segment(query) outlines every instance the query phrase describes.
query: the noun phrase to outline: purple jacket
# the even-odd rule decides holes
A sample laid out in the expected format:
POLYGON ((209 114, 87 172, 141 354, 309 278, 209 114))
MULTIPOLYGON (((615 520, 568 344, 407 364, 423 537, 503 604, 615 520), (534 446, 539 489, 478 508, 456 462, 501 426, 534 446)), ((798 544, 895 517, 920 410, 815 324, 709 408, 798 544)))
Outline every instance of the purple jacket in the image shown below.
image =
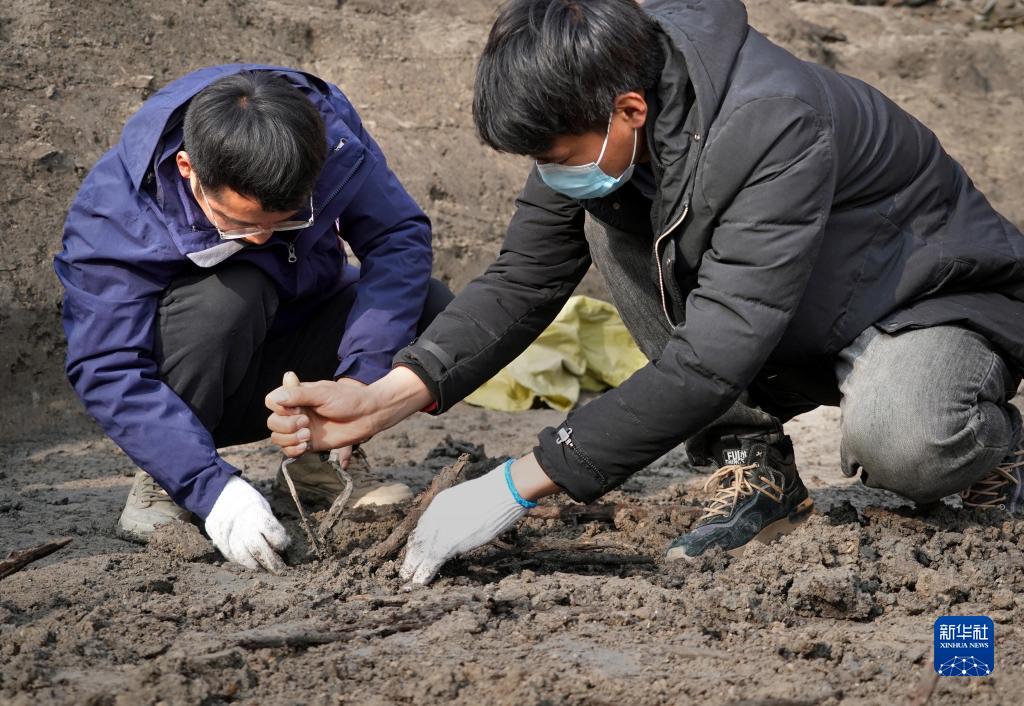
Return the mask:
POLYGON ((226 65, 202 69, 178 79, 150 98, 125 126, 118 144, 101 158, 84 181, 70 209, 64 229, 63 250, 55 259, 55 270, 64 287, 63 322, 68 342, 66 373, 89 412, 137 465, 151 474, 176 502, 205 519, 230 476, 239 472, 218 456, 211 433, 160 377, 152 354, 158 299, 174 278, 186 271, 213 267, 229 258, 255 264, 275 282, 281 301, 274 329, 281 332, 300 323, 324 301, 358 280, 356 299, 340 344, 337 377, 350 377, 369 384, 389 371, 394 353, 412 340, 423 307, 432 264, 430 222, 387 166, 383 153, 365 130, 353 106, 338 88, 309 74, 282 68, 254 65, 226 65), (314 191, 315 225, 298 233, 294 243, 296 262, 288 263, 289 246, 275 236, 263 247, 223 241, 187 193, 173 158, 181 148, 182 123, 187 102, 210 82, 245 69, 276 71, 305 93, 321 112, 326 126, 329 154, 314 191), (339 232, 361 263, 360 270, 347 262, 339 232))

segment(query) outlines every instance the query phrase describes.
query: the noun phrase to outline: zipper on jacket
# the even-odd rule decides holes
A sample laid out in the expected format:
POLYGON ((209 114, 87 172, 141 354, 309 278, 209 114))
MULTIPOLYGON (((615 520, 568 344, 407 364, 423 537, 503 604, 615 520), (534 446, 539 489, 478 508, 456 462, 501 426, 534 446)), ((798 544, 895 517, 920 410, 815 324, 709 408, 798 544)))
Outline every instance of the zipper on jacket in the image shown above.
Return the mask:
POLYGON ((577 457, 603 482, 605 481, 605 476, 600 470, 580 448, 576 446, 571 437, 573 428, 559 427, 556 437, 556 445, 564 445, 573 450, 577 457))
MULTIPOLYGON (((318 216, 322 213, 326 206, 351 180, 361 166, 365 159, 365 153, 359 157, 356 164, 343 181, 330 193, 328 197, 321 202, 314 213, 314 217, 318 216)), ((285 241, 288 251, 287 262, 293 264, 298 260, 295 242, 296 236, 285 241)), ((343 137, 332 151, 337 152, 344 148, 348 141, 343 137)))
MULTIPOLYGON (((348 174, 320 204, 314 215, 318 216, 340 191, 348 184, 365 161, 365 152, 359 156, 359 157, 354 167, 348 174)), ((334 150, 334 152, 338 152, 348 143, 344 138, 334 150)))
POLYGON ((666 291, 660 257, 660 247, 662 240, 666 237, 682 223, 688 214, 689 208, 689 199, 683 203, 683 211, 680 217, 661 234, 656 240, 654 246, 654 255, 658 272, 658 280, 662 309, 667 321, 671 327, 675 327, 675 323, 669 314, 667 304, 666 291))

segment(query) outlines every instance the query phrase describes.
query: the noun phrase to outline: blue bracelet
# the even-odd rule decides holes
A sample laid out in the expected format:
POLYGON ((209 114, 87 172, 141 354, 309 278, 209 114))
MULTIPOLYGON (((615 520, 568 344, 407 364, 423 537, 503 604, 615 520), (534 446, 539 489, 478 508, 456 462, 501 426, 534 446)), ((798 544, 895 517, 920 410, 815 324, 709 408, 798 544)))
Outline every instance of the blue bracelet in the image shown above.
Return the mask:
POLYGON ((513 497, 520 506, 528 509, 537 507, 537 502, 525 500, 518 492, 513 482, 511 475, 511 465, 515 459, 509 458, 504 465, 504 475, 507 486, 513 497))

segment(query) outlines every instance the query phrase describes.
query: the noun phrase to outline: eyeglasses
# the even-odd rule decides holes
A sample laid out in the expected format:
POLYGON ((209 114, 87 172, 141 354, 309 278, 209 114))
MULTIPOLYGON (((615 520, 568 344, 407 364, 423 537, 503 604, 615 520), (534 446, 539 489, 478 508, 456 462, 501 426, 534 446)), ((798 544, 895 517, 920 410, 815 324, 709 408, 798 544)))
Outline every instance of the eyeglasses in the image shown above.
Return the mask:
POLYGON ((201 182, 197 181, 199 188, 211 217, 212 222, 222 240, 234 240, 258 235, 268 232, 293 231, 309 227, 314 224, 314 217, 313 200, 311 194, 309 206, 310 214, 308 220, 286 220, 275 223, 270 229, 259 226, 251 226, 222 230, 213 215, 213 211, 201 182))

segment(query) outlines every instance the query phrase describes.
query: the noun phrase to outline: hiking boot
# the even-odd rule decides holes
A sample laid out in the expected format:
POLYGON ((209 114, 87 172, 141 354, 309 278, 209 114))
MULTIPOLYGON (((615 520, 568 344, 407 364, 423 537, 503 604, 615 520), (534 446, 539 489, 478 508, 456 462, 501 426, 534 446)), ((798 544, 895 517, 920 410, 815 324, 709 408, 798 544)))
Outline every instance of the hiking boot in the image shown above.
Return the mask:
POLYGON ((149 474, 140 470, 136 475, 116 528, 117 535, 134 542, 146 543, 155 530, 157 526, 176 520, 186 522, 190 521, 191 513, 177 505, 149 474))
MULTIPOLYGON (((302 503, 331 505, 344 489, 346 483, 337 475, 330 461, 321 461, 319 453, 308 453, 298 458, 288 466, 288 470, 302 503)), ((363 452, 359 450, 353 453, 346 470, 352 478, 354 487, 347 506, 354 507, 373 505, 380 506, 395 505, 412 499, 413 494, 410 488, 403 483, 385 481, 375 477, 363 452)), ((278 470, 274 491, 284 497, 291 498, 290 493, 282 472, 278 470)))
POLYGON ((965 507, 1004 510, 1015 516, 1024 515, 1024 436, 1015 447, 994 470, 961 493, 962 502, 965 507))
POLYGON ((734 439, 734 445, 718 448, 713 455, 720 466, 707 480, 703 489, 715 488, 715 494, 692 530, 676 539, 669 547, 666 560, 695 560, 711 547, 720 547, 735 556, 741 555, 749 542, 755 539, 766 544, 791 530, 811 514, 813 503, 797 472, 791 440, 786 436, 780 443, 770 445, 763 440, 744 438, 734 439))

